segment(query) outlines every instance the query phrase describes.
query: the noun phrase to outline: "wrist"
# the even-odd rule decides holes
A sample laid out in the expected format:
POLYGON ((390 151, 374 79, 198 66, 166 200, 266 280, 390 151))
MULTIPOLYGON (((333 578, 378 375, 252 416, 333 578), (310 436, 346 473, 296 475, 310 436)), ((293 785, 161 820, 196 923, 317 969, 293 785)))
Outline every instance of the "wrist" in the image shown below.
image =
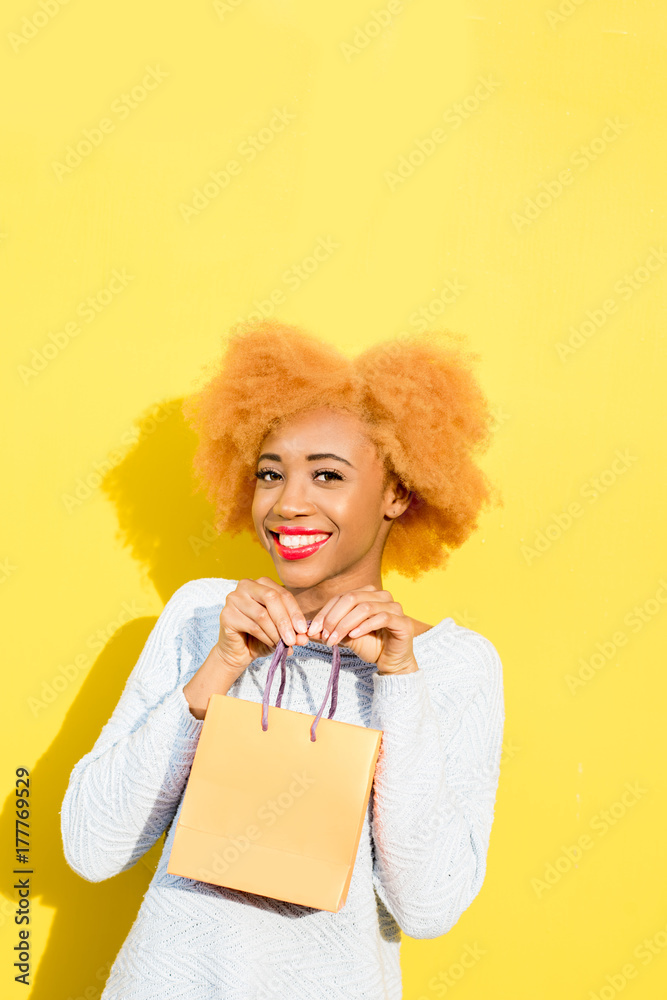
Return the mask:
POLYGON ((191 713, 198 719, 204 719, 211 694, 216 693, 226 695, 242 671, 235 669, 224 661, 220 650, 216 643, 209 653, 206 659, 192 677, 183 687, 183 693, 189 705, 191 713))
POLYGON ((406 661, 398 665, 394 668, 388 669, 377 669, 378 674, 382 676, 391 674, 392 675, 397 674, 401 675, 416 672, 419 668, 415 658, 412 656, 406 661))

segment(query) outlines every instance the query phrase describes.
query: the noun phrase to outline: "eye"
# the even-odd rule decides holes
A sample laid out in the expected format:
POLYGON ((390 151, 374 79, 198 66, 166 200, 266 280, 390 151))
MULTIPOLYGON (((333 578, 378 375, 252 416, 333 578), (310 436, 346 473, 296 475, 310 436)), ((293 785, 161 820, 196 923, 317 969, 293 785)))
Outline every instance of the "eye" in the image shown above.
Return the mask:
MULTIPOLYGON (((328 476, 333 477, 334 480, 338 480, 342 481, 344 477, 340 473, 335 470, 321 470, 314 474, 316 479, 320 476, 328 476)), ((326 479, 325 482, 331 482, 331 479, 326 479)))
MULTIPOLYGON (((254 473, 254 477, 258 480, 266 482, 274 482, 280 479, 282 474, 277 470, 268 467, 260 469, 254 473)), ((344 481, 345 477, 341 473, 336 470, 328 469, 330 470, 320 470, 312 474, 315 481, 322 476, 327 478, 319 481, 329 482, 336 481, 344 481)))

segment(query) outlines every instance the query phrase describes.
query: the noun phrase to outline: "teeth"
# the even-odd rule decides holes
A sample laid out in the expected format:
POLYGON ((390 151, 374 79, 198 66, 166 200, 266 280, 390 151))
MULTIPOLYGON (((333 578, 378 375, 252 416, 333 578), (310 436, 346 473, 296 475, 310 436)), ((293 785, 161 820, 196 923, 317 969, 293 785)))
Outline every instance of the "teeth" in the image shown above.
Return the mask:
POLYGON ((324 533, 319 534, 301 535, 297 535, 279 534, 280 544, 286 547, 291 547, 296 548, 314 544, 316 542, 322 541, 329 537, 324 533))

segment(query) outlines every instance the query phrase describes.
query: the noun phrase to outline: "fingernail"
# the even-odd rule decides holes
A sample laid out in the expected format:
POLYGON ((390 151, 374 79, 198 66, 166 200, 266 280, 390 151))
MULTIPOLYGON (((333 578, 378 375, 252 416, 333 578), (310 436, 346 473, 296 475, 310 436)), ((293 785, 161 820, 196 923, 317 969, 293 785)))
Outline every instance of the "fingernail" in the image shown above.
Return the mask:
POLYGON ((319 624, 315 618, 311 623, 307 630, 307 634, 311 635, 316 633, 320 628, 319 624))
POLYGON ((321 633, 325 641, 326 641, 329 636, 329 632, 325 629, 323 629, 321 633))
POLYGON ((296 641, 296 635, 290 631, 286 631, 286 638, 284 641, 289 645, 293 645, 296 641))
POLYGON ((297 627, 299 631, 305 633, 308 627, 306 622, 304 618, 299 618, 296 622, 297 627))

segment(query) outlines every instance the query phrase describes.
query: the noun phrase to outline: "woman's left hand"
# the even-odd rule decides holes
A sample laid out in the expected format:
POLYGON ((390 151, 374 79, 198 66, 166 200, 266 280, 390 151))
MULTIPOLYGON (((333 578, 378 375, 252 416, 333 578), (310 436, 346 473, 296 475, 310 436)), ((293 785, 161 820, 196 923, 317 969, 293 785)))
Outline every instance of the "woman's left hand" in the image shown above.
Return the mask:
POLYGON ((413 650, 414 623, 412 619, 404 614, 401 605, 394 601, 389 591, 379 590, 372 585, 367 585, 357 590, 350 591, 329 600, 313 618, 308 629, 308 636, 310 640, 348 647, 365 662, 377 664, 378 673, 409 673, 418 669, 413 650))

